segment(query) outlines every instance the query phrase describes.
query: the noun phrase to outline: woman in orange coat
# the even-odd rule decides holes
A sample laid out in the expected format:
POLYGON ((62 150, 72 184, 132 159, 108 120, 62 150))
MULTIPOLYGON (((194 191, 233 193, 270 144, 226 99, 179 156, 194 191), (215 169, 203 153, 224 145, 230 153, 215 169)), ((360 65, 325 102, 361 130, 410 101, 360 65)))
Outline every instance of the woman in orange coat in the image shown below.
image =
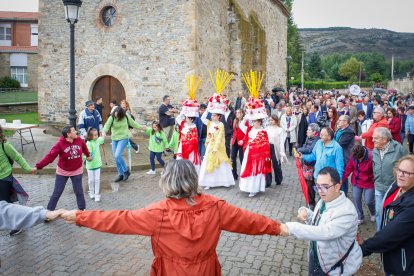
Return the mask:
POLYGON ((203 194, 198 185, 198 176, 194 166, 189 160, 171 160, 166 166, 160 181, 160 185, 166 197, 164 200, 135 211, 124 210, 116 211, 69 211, 62 215, 67 222, 90 228, 98 231, 119 234, 132 234, 150 236, 155 257, 151 269, 151 275, 221 275, 221 269, 216 252, 218 241, 222 230, 252 235, 280 235, 280 223, 263 216, 240 209, 210 195, 203 194))

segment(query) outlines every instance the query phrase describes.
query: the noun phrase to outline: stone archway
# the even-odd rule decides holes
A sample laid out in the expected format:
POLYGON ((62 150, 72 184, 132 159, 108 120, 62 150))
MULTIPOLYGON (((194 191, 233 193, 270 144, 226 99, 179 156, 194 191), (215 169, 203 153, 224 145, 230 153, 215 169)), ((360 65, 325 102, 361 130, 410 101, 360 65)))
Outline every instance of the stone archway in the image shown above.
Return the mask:
POLYGON ((104 76, 110 76, 116 78, 122 85, 124 89, 125 93, 125 98, 128 99, 134 96, 136 91, 135 85, 127 71, 120 67, 116 65, 112 64, 98 64, 89 70, 83 79, 80 84, 80 97, 79 97, 82 102, 92 99, 92 93, 96 82, 104 76))

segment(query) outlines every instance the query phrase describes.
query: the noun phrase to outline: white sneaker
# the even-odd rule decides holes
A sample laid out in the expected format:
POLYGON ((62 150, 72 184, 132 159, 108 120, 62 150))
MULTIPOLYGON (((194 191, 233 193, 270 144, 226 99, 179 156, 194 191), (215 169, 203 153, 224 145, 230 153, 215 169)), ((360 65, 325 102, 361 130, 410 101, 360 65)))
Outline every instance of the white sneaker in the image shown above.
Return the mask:
POLYGON ((357 223, 358 221, 358 225, 360 225, 365 221, 363 220, 359 220, 358 218, 357 223))
POLYGON ((254 197, 257 193, 251 193, 247 196, 251 197, 254 197))
POLYGON ((151 175, 155 175, 156 174, 155 170, 148 170, 150 171, 146 172, 146 174, 151 175))
POLYGON ((141 146, 137 145, 137 150, 134 152, 138 154, 140 149, 140 147, 141 146))
POLYGON ((95 202, 100 202, 101 200, 100 199, 100 195, 95 195, 95 202))
POLYGON ((90 199, 94 199, 95 196, 93 195, 95 194, 89 193, 89 195, 90 199))
POLYGON ((205 190, 209 190, 211 188, 209 186, 205 186, 204 189, 205 190))
POLYGON ((376 222, 376 216, 375 215, 371 215, 370 220, 372 222, 376 222))

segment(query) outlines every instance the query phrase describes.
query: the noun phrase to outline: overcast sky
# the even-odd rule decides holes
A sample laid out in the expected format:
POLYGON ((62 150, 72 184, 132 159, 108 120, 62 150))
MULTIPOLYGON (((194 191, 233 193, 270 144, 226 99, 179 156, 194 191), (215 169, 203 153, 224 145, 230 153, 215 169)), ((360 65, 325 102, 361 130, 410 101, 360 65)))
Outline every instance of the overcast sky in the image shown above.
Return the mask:
MULTIPOLYGON (((414 0, 294 0, 293 11, 294 19, 299 28, 306 28, 342 26, 357 28, 382 28, 400 32, 409 32, 414 33, 414 0)), ((5 11, 38 11, 38 0, 0 0, 0 10, 5 11)))
POLYGON ((293 5, 293 15, 295 23, 301 28, 330 27, 337 26, 341 26, 357 28, 376 28, 387 29, 399 32, 409 32, 414 33, 414 0, 294 0, 293 5))

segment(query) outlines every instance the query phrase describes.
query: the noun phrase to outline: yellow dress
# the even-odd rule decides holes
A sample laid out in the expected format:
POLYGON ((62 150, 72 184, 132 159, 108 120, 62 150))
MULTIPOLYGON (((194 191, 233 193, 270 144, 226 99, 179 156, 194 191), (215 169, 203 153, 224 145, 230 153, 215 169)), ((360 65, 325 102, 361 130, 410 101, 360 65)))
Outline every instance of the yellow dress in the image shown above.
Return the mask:
POLYGON ((235 184, 235 182, 232 173, 231 163, 226 153, 225 144, 224 125, 220 122, 214 122, 208 121, 207 126, 206 149, 205 155, 200 169, 199 182, 200 186, 213 187, 223 186, 228 187, 235 184))

